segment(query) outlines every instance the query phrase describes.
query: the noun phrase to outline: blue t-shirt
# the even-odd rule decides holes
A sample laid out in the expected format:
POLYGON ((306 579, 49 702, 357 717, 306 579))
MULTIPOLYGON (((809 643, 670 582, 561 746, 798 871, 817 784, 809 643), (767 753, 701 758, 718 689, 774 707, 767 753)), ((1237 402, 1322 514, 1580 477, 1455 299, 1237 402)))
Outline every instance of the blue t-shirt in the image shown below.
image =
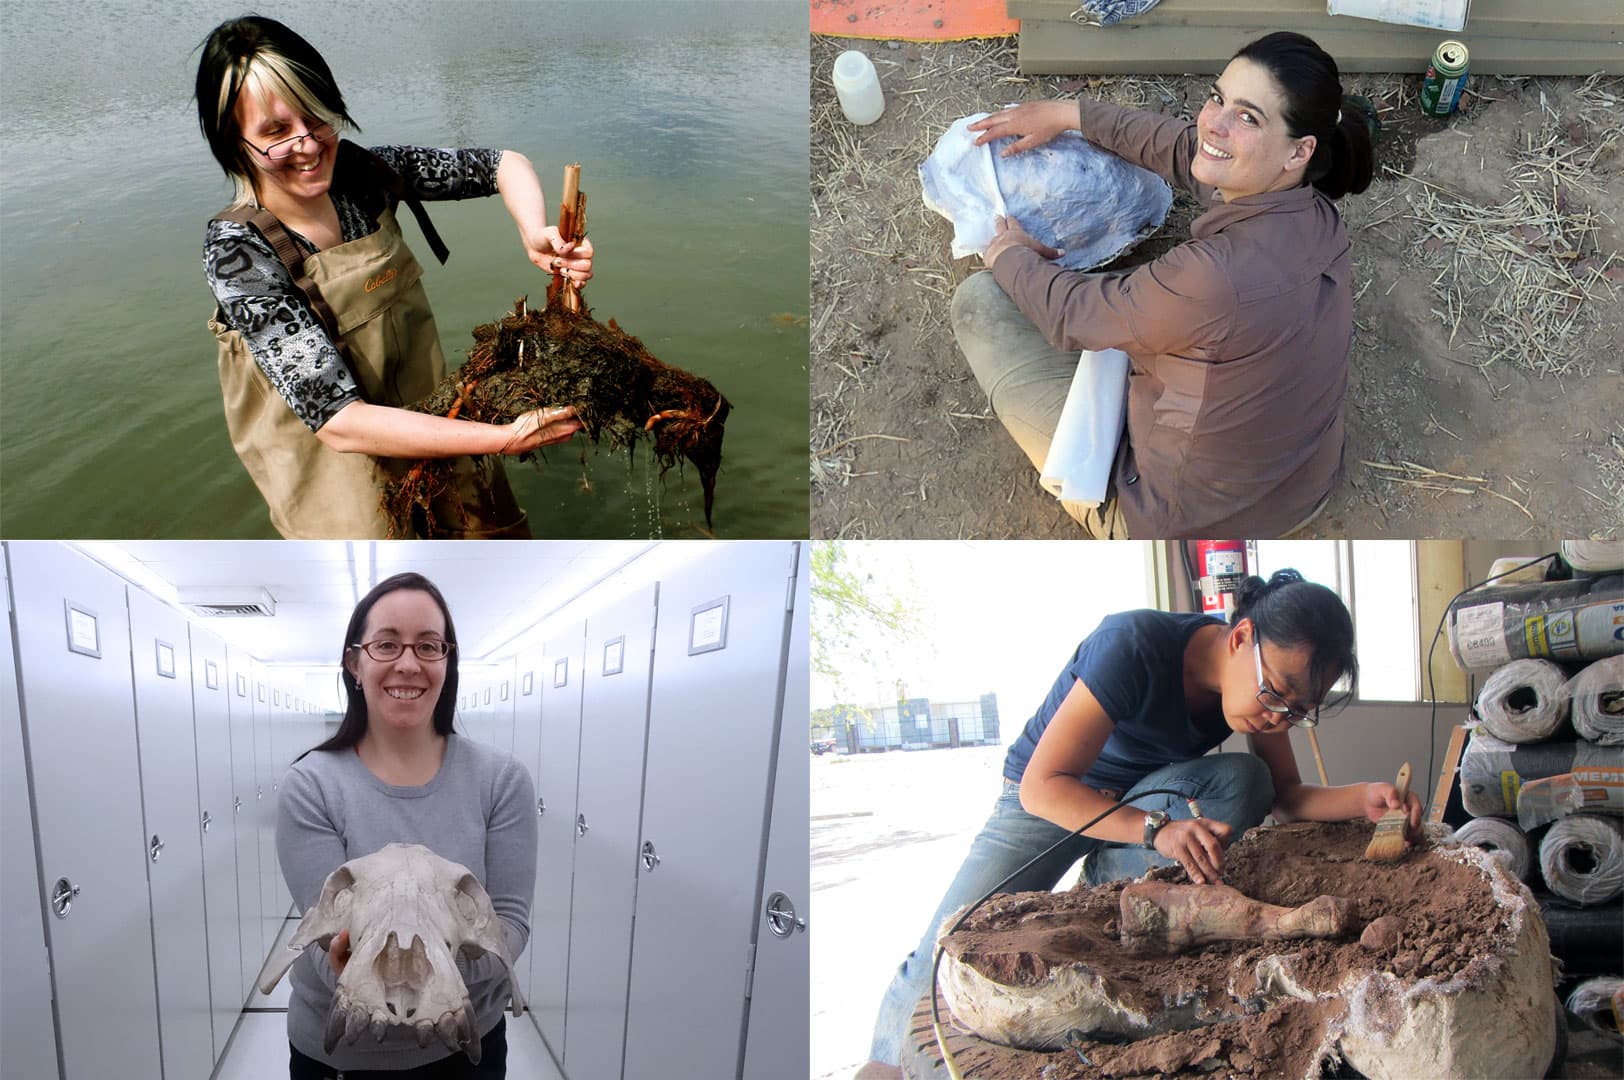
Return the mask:
POLYGON ((1231 732, 1219 705, 1193 716, 1185 703, 1183 679, 1184 652, 1192 635, 1203 626, 1224 624, 1216 615, 1170 613, 1145 609, 1110 615, 1080 644, 1038 710, 1005 755, 1004 776, 1018 783, 1045 728, 1077 680, 1083 680, 1115 725, 1093 766, 1080 779, 1087 787, 1125 792, 1147 774, 1171 763, 1195 759, 1221 743, 1231 732))

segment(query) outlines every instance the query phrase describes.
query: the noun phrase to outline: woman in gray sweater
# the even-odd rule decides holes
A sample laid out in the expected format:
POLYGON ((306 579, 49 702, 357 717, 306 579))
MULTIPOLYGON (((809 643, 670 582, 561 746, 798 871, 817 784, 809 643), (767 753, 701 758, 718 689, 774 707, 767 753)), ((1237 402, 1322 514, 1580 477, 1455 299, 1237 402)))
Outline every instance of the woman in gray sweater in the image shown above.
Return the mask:
MULTIPOLYGON (((537 832, 534 787, 527 770, 510 755, 452 732, 458 685, 456 635, 447 603, 432 582, 415 573, 402 573, 377 584, 357 605, 348 625, 342 657, 346 710, 337 734, 297 759, 283 782, 278 808, 277 849, 282 872, 301 911, 313 907, 329 874, 345 863, 396 842, 420 844, 471 871, 486 889, 500 922, 509 957, 518 958, 530 935, 529 913, 535 885, 537 832)), ((368 1037, 324 1051, 324 1034, 339 974, 349 958, 349 932, 336 935, 325 952, 314 944, 293 964, 288 1018, 291 1080, 332 1080, 340 1069, 349 1078, 377 1071, 429 1080, 496 1080, 507 1075, 504 1009, 508 973, 492 953, 471 962, 458 955, 458 969, 469 992, 481 1045, 478 1064, 437 1044, 421 1049, 410 1026, 389 1027, 380 1043, 368 1037)))

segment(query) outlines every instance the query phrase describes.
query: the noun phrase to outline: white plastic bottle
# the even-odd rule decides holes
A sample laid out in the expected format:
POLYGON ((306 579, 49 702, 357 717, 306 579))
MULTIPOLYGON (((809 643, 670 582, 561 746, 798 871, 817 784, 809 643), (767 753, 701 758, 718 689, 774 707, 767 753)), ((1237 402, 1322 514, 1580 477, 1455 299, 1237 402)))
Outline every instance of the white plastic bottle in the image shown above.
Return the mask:
POLYGON ((840 106, 847 119, 858 125, 868 125, 879 119, 884 109, 884 100, 875 68, 867 56, 859 50, 848 50, 839 55, 833 64, 832 77, 840 106))

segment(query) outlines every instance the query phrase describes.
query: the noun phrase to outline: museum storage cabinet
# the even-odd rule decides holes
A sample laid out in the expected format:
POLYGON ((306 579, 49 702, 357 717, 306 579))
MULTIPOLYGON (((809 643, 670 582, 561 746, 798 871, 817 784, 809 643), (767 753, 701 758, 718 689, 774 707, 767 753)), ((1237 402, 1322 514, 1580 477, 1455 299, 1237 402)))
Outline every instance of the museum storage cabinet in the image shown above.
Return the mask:
MULTIPOLYGON (((530 772, 538 795, 538 872, 530 948, 517 964, 537 1028, 570 1080, 690 1076, 801 1080, 807 1059, 807 758, 803 738, 808 696, 805 543, 680 545, 686 553, 645 567, 635 561, 466 668, 459 698, 458 730, 514 753, 530 772)), ((7 542, 4 564, 11 619, 0 626, 0 836, 2 840, 5 1075, 56 1077, 72 1080, 207 1077, 222 1054, 255 978, 292 906, 275 855, 276 792, 291 761, 337 725, 267 658, 251 657, 66 544, 7 542)))

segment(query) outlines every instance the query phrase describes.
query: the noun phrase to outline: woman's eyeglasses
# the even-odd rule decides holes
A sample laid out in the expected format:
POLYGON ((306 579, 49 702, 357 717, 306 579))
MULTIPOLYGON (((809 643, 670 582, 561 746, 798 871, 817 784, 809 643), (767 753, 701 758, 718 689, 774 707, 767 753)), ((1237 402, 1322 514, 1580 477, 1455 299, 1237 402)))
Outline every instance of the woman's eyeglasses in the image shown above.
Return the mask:
POLYGON ((336 131, 331 124, 321 123, 313 127, 305 134, 278 141, 262 149, 244 139, 243 143, 262 155, 269 161, 278 162, 286 160, 299 151, 305 139, 312 139, 320 143, 326 143, 334 137, 336 131))
MULTIPOLYGON (((399 658, 408 647, 400 642, 386 639, 371 641, 350 646, 362 650, 375 661, 390 662, 399 658)), ((436 639, 430 639, 417 642, 409 646, 419 660, 430 662, 443 661, 455 646, 445 641, 436 639)))
POLYGON ((1254 655, 1259 691, 1256 697, 1267 711, 1299 728, 1311 728, 1317 726, 1319 710, 1317 705, 1310 714, 1292 706, 1265 684, 1261 661, 1260 644, 1254 636, 1254 655))

